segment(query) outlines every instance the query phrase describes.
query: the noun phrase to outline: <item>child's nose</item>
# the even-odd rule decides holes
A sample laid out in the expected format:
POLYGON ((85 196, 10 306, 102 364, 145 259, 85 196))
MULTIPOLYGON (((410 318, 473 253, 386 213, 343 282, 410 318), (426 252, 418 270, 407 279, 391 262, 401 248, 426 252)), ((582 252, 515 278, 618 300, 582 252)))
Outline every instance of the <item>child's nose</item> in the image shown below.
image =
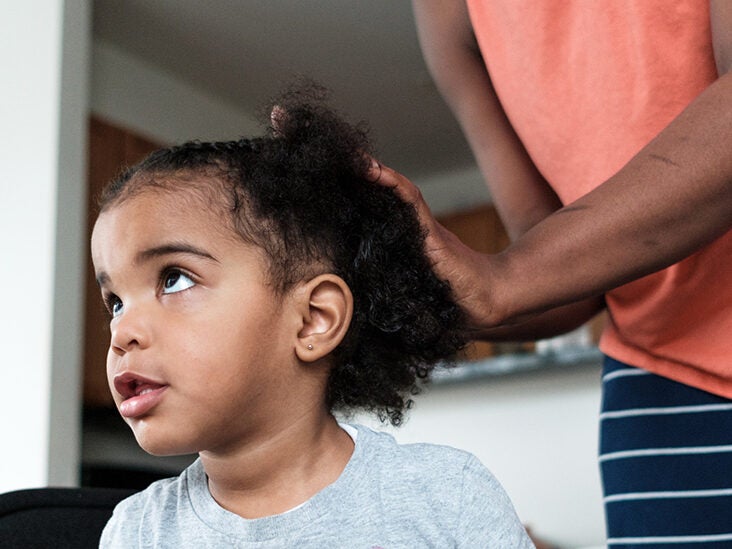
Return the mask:
POLYGON ((111 327, 111 338, 110 347, 117 355, 122 355, 135 348, 143 349, 150 345, 149 317, 143 306, 133 306, 125 305, 124 311, 120 313, 118 317, 113 320, 111 327))

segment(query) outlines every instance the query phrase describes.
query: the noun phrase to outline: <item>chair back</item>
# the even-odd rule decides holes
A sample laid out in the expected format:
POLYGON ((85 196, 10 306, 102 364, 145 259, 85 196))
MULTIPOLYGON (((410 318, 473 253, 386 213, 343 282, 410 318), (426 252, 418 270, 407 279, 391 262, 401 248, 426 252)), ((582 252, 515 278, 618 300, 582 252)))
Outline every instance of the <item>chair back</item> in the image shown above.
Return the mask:
POLYGON ((21 490, 0 494, 0 547, 31 549, 57 549, 62 548, 85 549, 97 549, 102 530, 109 519, 116 504, 123 499, 133 494, 135 490, 105 488, 37 488, 21 490))

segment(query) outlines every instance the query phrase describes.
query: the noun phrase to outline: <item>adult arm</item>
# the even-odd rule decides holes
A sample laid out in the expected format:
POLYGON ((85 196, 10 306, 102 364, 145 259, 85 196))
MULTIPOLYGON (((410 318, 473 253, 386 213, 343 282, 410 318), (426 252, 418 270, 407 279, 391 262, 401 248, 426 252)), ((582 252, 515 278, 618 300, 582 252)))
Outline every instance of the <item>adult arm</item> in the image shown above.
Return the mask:
POLYGON ((730 230, 732 226, 732 52, 732 4, 724 0, 715 0, 710 3, 714 52, 720 77, 706 89, 652 141, 615 175, 590 193, 549 217, 530 231, 500 261, 504 263, 495 275, 517 288, 509 297, 514 301, 501 305, 502 313, 510 317, 526 309, 537 310, 608 290, 668 266, 686 257, 730 230), (527 272, 529 265, 543 276, 533 281, 527 272), (565 264, 573 264, 571 274, 561 267, 565 264))
POLYGON ((471 26, 464 0, 413 0, 413 8, 424 59, 439 90, 461 126, 492 195, 496 207, 512 240, 516 239, 539 221, 561 207, 561 202, 535 167, 507 118, 494 91, 471 26))
MULTIPOLYGON (((460 124, 488 186, 494 203, 511 239, 515 240, 536 224, 561 207, 561 202, 534 165, 508 120, 494 91, 471 26, 464 0, 414 0, 413 7, 424 58, 437 86, 460 124)), ((461 286, 462 274, 480 266, 480 256, 464 247, 449 233, 432 219, 416 188, 412 186, 413 201, 420 200, 423 216, 433 227, 427 244, 446 253, 447 257, 438 252, 436 256, 446 261, 437 261, 447 269, 440 274, 451 280, 456 294, 466 310, 472 312, 471 300, 479 299, 488 304, 493 303, 490 296, 472 295, 479 288, 469 276, 461 286), (474 256, 476 265, 469 259, 474 256)), ((514 340, 550 337, 570 330, 584 323, 604 307, 604 299, 600 296, 569 305, 535 318, 529 323, 508 326, 481 333, 481 337, 493 340, 514 340)), ((481 278, 486 284, 490 284, 491 276, 481 278)), ((473 325, 480 325, 479 319, 474 318, 473 325)))
MULTIPOLYGON (((479 334, 489 337, 496 327, 517 322, 530 315, 593 296, 675 263, 725 233, 732 225, 732 154, 728 146, 732 141, 732 38, 732 5, 722 0, 712 2, 714 48, 720 77, 699 95, 680 115, 613 177, 585 196, 533 225, 503 253, 493 256, 480 254, 461 246, 457 239, 433 220, 416 187, 391 170, 385 170, 381 182, 395 186, 416 205, 428 232, 427 248, 438 272, 449 280, 479 334)), ((463 92, 455 92, 460 83, 440 82, 440 62, 427 44, 422 47, 435 78, 462 124, 474 151, 479 146, 490 147, 480 139, 494 139, 497 129, 479 131, 480 122, 469 122, 469 109, 484 107, 457 105, 463 92)), ((414 5, 420 32, 429 31, 424 19, 430 6, 436 11, 443 2, 421 0, 414 5)), ((477 160, 487 179, 496 163, 481 159, 477 160)), ((442 12, 442 21, 451 14, 442 12)))

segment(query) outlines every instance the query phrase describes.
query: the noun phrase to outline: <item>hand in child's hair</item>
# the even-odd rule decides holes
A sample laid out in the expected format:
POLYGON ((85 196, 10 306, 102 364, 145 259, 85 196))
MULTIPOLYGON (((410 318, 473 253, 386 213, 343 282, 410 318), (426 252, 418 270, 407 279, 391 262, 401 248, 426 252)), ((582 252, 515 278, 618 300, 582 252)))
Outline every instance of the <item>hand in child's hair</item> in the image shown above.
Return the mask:
POLYGON ((478 253, 465 245, 452 233, 440 224, 434 217, 419 188, 406 177, 372 158, 369 176, 371 180, 381 185, 393 188, 402 199, 415 207, 421 225, 426 232, 425 251, 438 277, 449 281, 456 300, 467 316, 469 327, 485 329, 487 319, 496 317, 491 297, 484 292, 492 286, 485 281, 485 273, 492 271, 485 265, 491 262, 490 256, 478 253))

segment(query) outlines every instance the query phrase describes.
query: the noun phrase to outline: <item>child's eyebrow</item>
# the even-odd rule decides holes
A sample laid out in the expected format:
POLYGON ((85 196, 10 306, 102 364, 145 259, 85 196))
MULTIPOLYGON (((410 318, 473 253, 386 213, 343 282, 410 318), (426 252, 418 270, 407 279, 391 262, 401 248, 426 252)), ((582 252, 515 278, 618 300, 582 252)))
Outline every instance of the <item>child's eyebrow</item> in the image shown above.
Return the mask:
POLYGON ((103 287, 108 283, 110 279, 107 273, 103 271, 97 273, 95 277, 98 285, 100 286, 98 287, 103 287))
POLYGON ((198 256, 219 263, 216 258, 207 252, 187 243, 168 243, 139 251, 135 258, 135 263, 141 263, 154 258, 167 255, 178 254, 186 254, 198 256))
MULTIPOLYGON (((189 244, 183 243, 170 243, 157 246, 140 251, 135 257, 134 263, 139 264, 154 258, 168 255, 179 254, 188 254, 200 257, 219 263, 217 259, 207 252, 189 244)), ((110 279, 109 275, 104 271, 100 271, 96 276, 97 283, 101 287, 108 283, 110 279)))

